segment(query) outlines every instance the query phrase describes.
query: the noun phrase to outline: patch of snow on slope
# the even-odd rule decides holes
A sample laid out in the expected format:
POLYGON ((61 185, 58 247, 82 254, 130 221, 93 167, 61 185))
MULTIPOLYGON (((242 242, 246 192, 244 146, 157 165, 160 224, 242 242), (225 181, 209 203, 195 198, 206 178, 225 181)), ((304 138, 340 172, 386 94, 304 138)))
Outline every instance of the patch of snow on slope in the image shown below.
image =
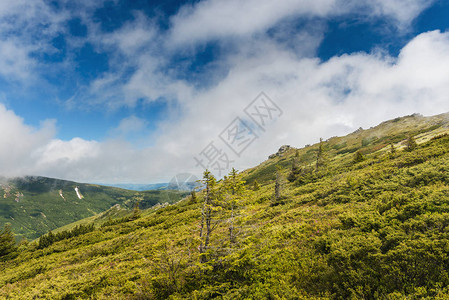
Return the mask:
POLYGON ((63 198, 64 202, 66 200, 64 196, 63 197, 63 192, 61 188, 59 191, 59 195, 63 198))
POLYGON ((83 199, 84 198, 82 194, 80 192, 78 186, 76 186, 75 189, 77 195, 79 199, 83 199))

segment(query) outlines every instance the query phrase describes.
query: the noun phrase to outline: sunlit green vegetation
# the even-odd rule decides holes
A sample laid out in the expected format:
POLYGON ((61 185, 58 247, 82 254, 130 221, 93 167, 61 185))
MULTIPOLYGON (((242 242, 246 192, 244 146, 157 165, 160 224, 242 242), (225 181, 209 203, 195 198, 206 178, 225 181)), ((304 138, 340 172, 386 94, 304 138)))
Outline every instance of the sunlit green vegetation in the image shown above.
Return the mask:
POLYGON ((210 188, 189 196, 176 204, 132 213, 115 221, 111 220, 90 231, 58 240, 43 248, 36 242, 19 244, 17 257, 10 257, 0 264, 0 298, 17 299, 45 298, 50 299, 347 299, 449 299, 449 137, 446 129, 428 122, 408 117, 384 123, 376 128, 329 140, 297 151, 293 149, 254 168, 218 181, 208 175, 203 180, 210 188), (411 150, 408 146, 411 136, 416 143, 411 150), (373 134, 376 139, 362 141, 373 134), (342 153, 342 149, 358 149, 342 153))

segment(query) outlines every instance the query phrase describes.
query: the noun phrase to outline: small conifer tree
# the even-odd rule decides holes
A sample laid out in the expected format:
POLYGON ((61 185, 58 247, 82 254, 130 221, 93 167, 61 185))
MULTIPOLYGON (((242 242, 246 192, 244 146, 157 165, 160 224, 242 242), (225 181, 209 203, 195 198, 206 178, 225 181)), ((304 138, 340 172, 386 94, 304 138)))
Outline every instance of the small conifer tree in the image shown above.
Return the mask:
POLYGON ((260 185, 258 183, 256 179, 253 183, 253 188, 252 186, 253 190, 254 191, 258 191, 260 189, 260 185))
POLYGON ((320 169, 325 166, 324 149, 324 145, 322 137, 321 139, 320 137, 320 141, 317 153, 316 165, 316 169, 317 171, 320 169))
POLYGON ((365 159, 364 155, 360 152, 362 151, 358 151, 355 153, 354 162, 354 163, 358 163, 364 161, 365 159))
POLYGON ((201 181, 204 185, 204 200, 201 213, 200 234, 200 244, 199 248, 200 256, 200 260, 202 263, 207 262, 207 258, 205 255, 210 243, 211 234, 213 230, 212 220, 213 214, 213 202, 216 196, 216 190, 215 192, 217 181, 213 174, 209 171, 205 170, 203 174, 203 180, 201 181))
POLYGON ((197 202, 197 200, 196 191, 194 190, 192 190, 190 194, 190 203, 192 203, 192 204, 197 202))
POLYGON ((394 143, 390 143, 390 148, 389 157, 390 159, 394 158, 396 153, 396 149, 393 144, 394 143))
POLYGON ((227 194, 226 199, 226 205, 229 211, 230 211, 230 215, 228 220, 229 240, 231 243, 235 243, 236 239, 235 228, 235 220, 238 215, 240 201, 245 192, 244 182, 236 169, 232 168, 231 172, 229 173, 228 177, 225 177, 223 188, 225 189, 224 193, 227 194))
POLYGON ((413 136, 411 135, 410 135, 407 141, 407 143, 406 150, 408 151, 412 151, 416 149, 417 145, 417 144, 413 136))
POLYGON ((0 233, 0 261, 5 261, 14 258, 17 254, 17 247, 15 241, 14 235, 12 232, 9 224, 5 224, 4 228, 0 233))
POLYGON ((133 220, 136 219, 140 218, 141 214, 141 211, 139 206, 140 204, 140 200, 137 200, 134 204, 132 218, 133 220))
POLYGON ((298 175, 301 171, 301 169, 300 169, 297 156, 295 156, 292 161, 291 171, 288 176, 287 179, 291 182, 295 181, 298 175))

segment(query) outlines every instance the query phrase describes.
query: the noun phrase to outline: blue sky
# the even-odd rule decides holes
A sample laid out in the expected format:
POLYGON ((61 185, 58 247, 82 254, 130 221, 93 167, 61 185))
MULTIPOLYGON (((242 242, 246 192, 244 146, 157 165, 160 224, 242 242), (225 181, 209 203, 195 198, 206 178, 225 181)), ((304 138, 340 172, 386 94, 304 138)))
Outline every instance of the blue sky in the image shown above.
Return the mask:
MULTIPOLYGON (((360 1, 325 0, 313 1, 287 0, 283 1, 253 0, 153 1, 84 1, 4 0, 0 5, 0 150, 0 167, 7 176, 31 174, 91 182, 131 182, 144 183, 166 181, 178 173, 190 172, 198 175, 202 172, 193 159, 212 141, 220 142, 218 135, 236 117, 244 116, 243 110, 262 90, 286 112, 264 132, 233 164, 240 169, 259 163, 284 143, 299 147, 323 137, 346 134, 361 126, 372 126, 386 119, 417 112, 430 115, 449 111, 448 90, 449 82, 449 1, 415 0, 382 0, 360 1)), ((230 151, 222 143, 222 151, 230 151)))

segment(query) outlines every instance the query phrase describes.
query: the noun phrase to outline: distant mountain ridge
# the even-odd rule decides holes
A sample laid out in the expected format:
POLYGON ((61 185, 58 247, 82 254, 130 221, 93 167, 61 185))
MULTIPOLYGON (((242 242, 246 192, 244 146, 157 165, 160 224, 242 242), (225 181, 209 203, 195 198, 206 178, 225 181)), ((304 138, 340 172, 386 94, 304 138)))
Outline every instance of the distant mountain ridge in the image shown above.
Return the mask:
POLYGON ((200 184, 194 181, 180 182, 172 181, 168 183, 143 184, 110 184, 106 183, 101 185, 120 188, 135 191, 140 191, 161 190, 169 190, 186 191, 190 191, 198 188, 200 184))
POLYGON ((168 189, 168 187, 169 183, 165 183, 145 184, 135 184, 129 183, 131 184, 121 183, 115 184, 105 183, 101 183, 101 185, 106 186, 121 188, 123 189, 135 191, 139 191, 160 190, 164 190, 168 189))
POLYGON ((34 239, 47 232, 78 220, 99 214, 118 204, 125 209, 131 210, 137 201, 140 208, 148 208, 158 203, 173 202, 180 199, 183 193, 171 191, 134 191, 121 188, 91 184, 87 184, 51 178, 35 176, 28 176, 9 179, 4 178, 0 179, 0 225, 3 229, 4 224, 10 223, 14 233, 29 239, 34 239))

